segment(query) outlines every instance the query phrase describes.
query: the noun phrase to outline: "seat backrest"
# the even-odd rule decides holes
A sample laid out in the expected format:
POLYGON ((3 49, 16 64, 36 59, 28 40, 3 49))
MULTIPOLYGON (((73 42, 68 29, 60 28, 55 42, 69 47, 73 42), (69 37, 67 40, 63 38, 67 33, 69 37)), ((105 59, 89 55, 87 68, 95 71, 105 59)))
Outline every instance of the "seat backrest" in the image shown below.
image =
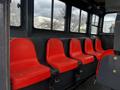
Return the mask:
POLYGON ((86 38, 85 41, 85 53, 90 52, 94 52, 93 43, 91 39, 90 38, 86 38))
POLYGON ((73 38, 70 40, 70 46, 69 51, 70 49, 69 53, 70 51, 70 56, 73 57, 76 55, 78 55, 82 54, 82 49, 80 40, 73 38))
POLYGON ((100 39, 98 38, 96 38, 95 41, 95 47, 96 51, 100 51, 103 50, 102 45, 102 43, 100 39))
POLYGON ((63 43, 62 42, 60 39, 56 38, 52 38, 48 40, 47 45, 47 53, 46 51, 47 54, 46 56, 48 63, 50 59, 51 60, 52 58, 52 60, 56 58, 60 58, 65 56, 63 43))
POLYGON ((10 61, 11 63, 15 62, 19 62, 31 59, 36 58, 38 58, 36 56, 36 52, 33 44, 32 41, 28 40, 30 39, 24 38, 14 38, 16 39, 12 39, 10 42, 10 61))

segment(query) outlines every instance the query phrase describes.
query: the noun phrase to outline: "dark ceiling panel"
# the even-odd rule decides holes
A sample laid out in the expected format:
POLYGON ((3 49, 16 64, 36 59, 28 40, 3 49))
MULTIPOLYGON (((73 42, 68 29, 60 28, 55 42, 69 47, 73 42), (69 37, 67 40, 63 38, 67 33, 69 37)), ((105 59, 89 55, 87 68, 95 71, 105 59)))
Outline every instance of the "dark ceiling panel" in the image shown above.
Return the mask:
POLYGON ((120 0, 105 0, 106 5, 105 6, 107 12, 114 12, 115 11, 120 12, 120 0))
POLYGON ((100 3, 98 2, 103 3, 106 1, 104 0, 96 0, 94 1, 100 3))
MULTIPOLYGON (((95 2, 95 0, 60 0, 65 2, 69 4, 70 4, 79 8, 90 12, 91 13, 93 13, 101 16, 101 15, 105 14, 105 6, 104 2, 102 2, 99 0, 101 2, 95 2)), ((96 1, 97 1, 98 0, 96 0, 96 1)))

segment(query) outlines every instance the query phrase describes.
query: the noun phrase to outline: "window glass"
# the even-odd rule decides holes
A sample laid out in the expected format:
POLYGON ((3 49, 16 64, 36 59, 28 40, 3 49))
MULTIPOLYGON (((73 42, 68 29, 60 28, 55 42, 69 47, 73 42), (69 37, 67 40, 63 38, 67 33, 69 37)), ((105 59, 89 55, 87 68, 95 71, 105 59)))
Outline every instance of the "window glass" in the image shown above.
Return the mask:
POLYGON ((112 13, 114 14, 109 14, 105 15, 104 19, 103 32, 104 33, 114 33, 115 22, 117 14, 118 13, 112 13))
POLYGON ((99 22, 99 18, 100 17, 96 16, 95 21, 95 25, 98 26, 99 22))
POLYGON ((94 25, 95 17, 95 15, 93 13, 92 20, 92 25, 94 25))
POLYGON ((91 32, 91 34, 97 34, 98 30, 98 29, 99 25, 98 27, 99 21, 99 16, 98 16, 94 14, 93 13, 92 19, 91 32))
POLYGON ((97 31, 98 27, 92 26, 91 29, 91 34, 97 34, 97 31))
POLYGON ((78 32, 79 24, 79 19, 80 13, 80 9, 76 8, 77 7, 72 7, 71 22, 70 31, 73 32, 78 32))
POLYGON ((98 31, 98 27, 94 26, 91 26, 91 34, 97 34, 98 31))
POLYGON ((20 26, 21 24, 21 10, 19 6, 20 6, 21 2, 20 0, 11 0, 10 9, 10 25, 13 26, 20 26))
POLYGON ((82 33, 86 33, 87 23, 87 21, 88 13, 82 10, 81 12, 81 16, 80 27, 80 32, 82 33))
POLYGON ((98 26, 99 21, 99 17, 97 15, 93 15, 92 18, 92 25, 98 26))
POLYGON ((51 26, 51 1, 53 0, 34 0, 34 27, 36 28, 50 30, 51 26))
POLYGON ((64 31, 64 22, 65 12, 66 8, 65 3, 62 2, 57 0, 54 0, 54 10, 53 23, 53 30, 62 31, 64 31))

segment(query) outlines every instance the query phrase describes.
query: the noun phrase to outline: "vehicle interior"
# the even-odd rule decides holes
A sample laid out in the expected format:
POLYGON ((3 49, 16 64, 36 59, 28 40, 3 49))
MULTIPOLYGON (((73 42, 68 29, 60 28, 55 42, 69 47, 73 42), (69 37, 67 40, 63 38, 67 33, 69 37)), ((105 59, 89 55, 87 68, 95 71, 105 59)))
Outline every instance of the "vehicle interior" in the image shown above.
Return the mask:
POLYGON ((0 69, 0 82, 1 90, 120 90, 120 85, 119 87, 120 79, 120 63, 119 59, 120 49, 120 32, 119 27, 120 13, 119 15, 120 7, 120 0, 58 0, 2 0, 0 2, 0 22, 1 20, 0 29, 1 27, 0 36, 1 41, 0 48, 0 69))

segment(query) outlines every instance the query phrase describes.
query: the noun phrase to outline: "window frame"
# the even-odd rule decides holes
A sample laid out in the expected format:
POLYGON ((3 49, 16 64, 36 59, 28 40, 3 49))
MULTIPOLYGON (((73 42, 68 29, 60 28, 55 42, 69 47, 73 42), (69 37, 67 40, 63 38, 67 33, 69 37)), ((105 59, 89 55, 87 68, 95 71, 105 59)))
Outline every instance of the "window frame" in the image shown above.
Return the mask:
MULTIPOLYGON (((54 20, 53 21, 54 17, 54 5, 55 7, 54 3, 55 5, 55 0, 51 0, 51 9, 50 7, 51 10, 50 16, 51 14, 50 23, 51 24, 50 29, 46 29, 42 28, 44 29, 39 28, 35 28, 34 25, 34 9, 35 11, 34 0, 33 3, 33 19, 32 17, 33 23, 32 21, 33 25, 33 29, 35 29, 35 31, 48 32, 66 32, 65 27, 66 23, 65 25, 65 18, 64 19, 64 30, 63 31, 59 30, 53 30, 53 26, 54 28, 53 24, 54 20)), ((67 5, 66 3, 58 0, 60 2, 64 3, 65 5, 65 16, 64 17, 66 17, 66 13, 67 5)))
POLYGON ((69 32, 72 33, 83 34, 87 34, 87 30, 88 22, 87 24, 88 20, 88 14, 90 14, 86 11, 82 9, 78 8, 74 6, 71 6, 71 13, 70 24, 70 28, 69 32), (79 9, 79 18, 78 31, 76 32, 72 32, 71 29, 71 25, 72 13, 72 7, 74 7, 78 9, 79 9), (80 28, 81 22, 81 18, 82 14, 81 16, 82 12, 83 11, 87 13, 87 17, 86 28, 86 32, 84 33, 82 33, 80 28))

